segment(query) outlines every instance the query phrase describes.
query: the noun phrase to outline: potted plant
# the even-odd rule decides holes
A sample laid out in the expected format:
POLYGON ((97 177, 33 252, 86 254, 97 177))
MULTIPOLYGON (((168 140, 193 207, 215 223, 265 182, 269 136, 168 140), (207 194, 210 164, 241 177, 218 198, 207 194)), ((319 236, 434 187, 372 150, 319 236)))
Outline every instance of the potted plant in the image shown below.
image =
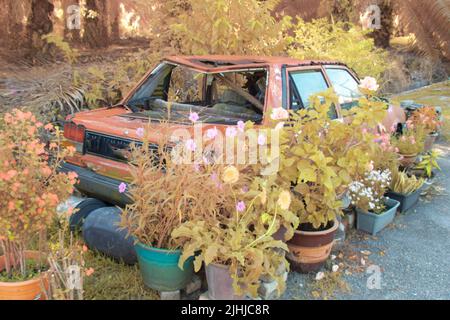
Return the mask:
POLYGON ((424 151, 427 152, 431 151, 432 147, 436 140, 439 134, 438 132, 442 122, 439 121, 439 116, 434 107, 430 106, 424 106, 414 111, 411 116, 408 120, 407 123, 409 127, 419 126, 423 127, 426 135, 424 143, 424 151))
POLYGON ((259 188, 261 181, 250 184, 248 189, 243 190, 240 182, 246 174, 234 166, 230 166, 223 169, 215 168, 223 172, 214 175, 223 177, 220 186, 223 193, 229 195, 217 206, 222 209, 220 214, 207 218, 196 217, 185 223, 173 231, 172 237, 183 241, 183 253, 180 260, 180 266, 190 257, 197 253, 194 262, 196 272, 205 264, 209 298, 215 300, 233 300, 242 299, 247 295, 257 297, 263 275, 277 280, 279 295, 284 291, 286 279, 282 276, 288 268, 288 264, 283 253, 288 249, 285 243, 272 237, 275 232, 280 226, 280 216, 290 215, 295 220, 295 216, 289 209, 291 202, 291 193, 286 190, 273 190, 269 193, 259 188), (261 211, 262 206, 266 209, 261 211))
POLYGON ((299 200, 293 203, 293 209, 299 216, 300 224, 293 238, 288 242, 289 250, 288 258, 294 270, 304 272, 317 271, 325 262, 331 251, 335 234, 339 224, 336 217, 342 214, 342 206, 341 195, 345 193, 352 179, 365 171, 370 163, 373 150, 377 146, 374 142, 375 136, 366 128, 373 128, 385 117, 387 107, 385 103, 364 98, 359 100, 358 107, 350 110, 346 113, 347 123, 329 120, 328 111, 337 103, 338 97, 332 91, 328 90, 311 99, 311 108, 300 110, 290 116, 289 125, 284 127, 280 140, 280 162, 279 179, 287 185, 292 185, 294 196, 299 200))
POLYGON ((180 242, 171 236, 172 231, 193 218, 199 218, 217 214, 216 204, 222 193, 210 193, 216 186, 216 182, 209 178, 209 173, 192 164, 184 164, 179 162, 169 146, 167 137, 158 142, 158 150, 151 149, 148 135, 144 133, 142 145, 132 144, 130 161, 132 180, 129 185, 124 183, 119 187, 121 192, 126 192, 134 202, 123 209, 120 226, 127 231, 129 236, 133 236, 135 240, 135 248, 144 283, 150 288, 161 291, 174 291, 185 287, 193 273, 193 263, 194 255, 183 258, 183 263, 179 264, 182 252, 180 242))
POLYGON ((433 178, 433 171, 436 167, 438 170, 442 170, 441 169, 437 161, 439 158, 439 154, 436 150, 432 150, 423 155, 421 160, 418 165, 414 167, 412 171, 417 175, 421 177, 433 178))
POLYGON ((10 113, 6 113, 0 120, 0 152, 2 156, 0 163, 0 195, 2 203, 0 207, 0 246, 2 253, 0 257, 0 300, 26 300, 43 299, 45 288, 48 284, 46 274, 48 268, 45 262, 46 258, 41 250, 33 250, 32 243, 38 240, 42 244, 45 240, 45 231, 56 216, 56 208, 59 202, 66 200, 72 192, 77 176, 73 173, 57 173, 59 165, 64 157, 75 152, 72 148, 61 150, 60 143, 62 136, 58 128, 53 129, 51 125, 44 126, 29 112, 25 112, 15 109, 10 113), (54 130, 55 135, 53 140, 46 146, 39 138, 43 130, 54 130))
POLYGON ((374 235, 394 220, 396 211, 400 204, 398 201, 385 197, 385 194, 391 182, 391 172, 388 170, 374 170, 366 173, 367 174, 362 179, 352 182, 349 187, 351 200, 357 211, 357 229, 362 230, 371 234, 374 235))
POLYGON ((390 189, 387 193, 386 196, 392 199, 399 201, 400 205, 398 209, 401 212, 405 212, 415 205, 419 199, 422 186, 423 186, 424 180, 421 178, 417 179, 417 177, 413 175, 409 176, 406 172, 401 172, 397 171, 392 174, 392 179, 390 185, 390 189))
POLYGON ((419 127, 415 127, 413 128, 409 128, 404 131, 402 135, 392 137, 392 145, 397 149, 400 156, 399 163, 405 168, 411 167, 416 161, 419 153, 423 152, 425 135, 423 128, 419 127))

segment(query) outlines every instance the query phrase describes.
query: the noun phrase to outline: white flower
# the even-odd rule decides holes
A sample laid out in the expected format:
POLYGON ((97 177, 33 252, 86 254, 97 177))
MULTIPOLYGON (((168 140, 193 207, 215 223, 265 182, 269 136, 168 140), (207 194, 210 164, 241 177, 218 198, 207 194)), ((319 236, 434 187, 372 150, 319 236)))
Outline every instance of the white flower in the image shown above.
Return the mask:
POLYGON ((192 139, 188 139, 190 140, 187 140, 185 144, 186 148, 190 151, 195 151, 197 147, 197 146, 194 140, 192 139))
POLYGON ((214 129, 209 129, 206 134, 208 139, 212 139, 216 138, 218 134, 218 130, 217 127, 212 128, 214 129))
POLYGON ((315 277, 315 280, 319 281, 323 279, 325 276, 324 272, 318 272, 315 277))
POLYGON ((337 265, 333 265, 332 268, 332 272, 337 272, 339 270, 339 266, 337 265))
POLYGON ((226 130, 226 136, 229 137, 233 138, 234 137, 237 135, 237 129, 234 127, 228 127, 226 130))
POLYGON ((377 83, 376 79, 372 77, 364 77, 366 78, 362 79, 360 84, 359 87, 372 91, 376 91, 379 89, 379 85, 377 83))
POLYGON ((279 108, 275 108, 272 110, 271 119, 274 120, 284 120, 288 118, 289 116, 289 114, 287 110, 281 107, 277 107, 279 108))

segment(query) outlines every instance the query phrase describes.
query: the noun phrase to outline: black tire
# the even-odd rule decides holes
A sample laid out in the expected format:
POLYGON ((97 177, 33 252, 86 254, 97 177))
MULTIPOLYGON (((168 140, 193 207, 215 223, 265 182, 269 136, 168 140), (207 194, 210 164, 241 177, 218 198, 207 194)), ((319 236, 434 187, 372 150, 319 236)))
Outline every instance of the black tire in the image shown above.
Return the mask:
POLYGON ((70 230, 74 232, 78 232, 81 231, 84 221, 89 215, 89 214, 98 209, 107 206, 104 202, 94 198, 87 198, 87 199, 78 204, 75 209, 75 213, 71 216, 69 220, 70 230))

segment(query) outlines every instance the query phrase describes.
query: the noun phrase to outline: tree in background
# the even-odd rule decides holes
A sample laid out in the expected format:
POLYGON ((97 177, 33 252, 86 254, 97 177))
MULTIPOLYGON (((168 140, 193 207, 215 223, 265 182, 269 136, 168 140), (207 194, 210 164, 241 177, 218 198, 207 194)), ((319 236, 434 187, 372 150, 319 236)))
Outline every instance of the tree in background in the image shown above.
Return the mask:
POLYGON ((84 17, 84 31, 83 40, 85 44, 91 48, 103 48, 109 46, 108 27, 108 6, 106 1, 102 0, 86 0, 86 11, 84 17))
POLYGON ((27 45, 27 51, 28 49, 27 57, 31 59, 38 57, 44 52, 46 44, 47 43, 42 37, 49 34, 53 31, 53 23, 51 17, 53 13, 54 7, 51 1, 47 0, 32 0, 30 13, 28 17, 26 29, 27 45))
POLYGON ((23 20, 26 14, 26 8, 25 4, 21 1, 4 0, 3 8, 6 8, 5 29, 5 34, 7 46, 10 49, 19 49, 23 45, 24 39, 24 33, 25 29, 24 27, 23 20))
POLYGON ((120 39, 120 17, 121 19, 120 12, 120 0, 110 0, 108 1, 109 9, 108 7, 109 15, 108 13, 109 19, 109 32, 110 40, 112 41, 116 41, 120 39))

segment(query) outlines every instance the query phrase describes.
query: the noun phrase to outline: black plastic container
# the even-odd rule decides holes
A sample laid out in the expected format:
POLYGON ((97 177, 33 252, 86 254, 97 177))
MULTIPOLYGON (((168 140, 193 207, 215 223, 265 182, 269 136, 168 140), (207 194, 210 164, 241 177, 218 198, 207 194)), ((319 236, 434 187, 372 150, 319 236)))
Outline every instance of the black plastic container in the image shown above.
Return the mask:
POLYGON ((119 261, 123 261, 127 264, 133 264, 137 262, 136 253, 134 247, 134 237, 127 237, 127 231, 119 228, 118 225, 121 219, 121 210, 115 207, 104 207, 96 210, 89 214, 85 220, 82 230, 84 240, 90 249, 96 250, 119 261))
POLYGON ((407 195, 398 193, 391 191, 390 191, 385 195, 388 197, 392 199, 396 200, 400 202, 400 206, 398 207, 398 211, 402 213, 406 212, 407 211, 413 207, 418 202, 422 189, 422 187, 407 195))

